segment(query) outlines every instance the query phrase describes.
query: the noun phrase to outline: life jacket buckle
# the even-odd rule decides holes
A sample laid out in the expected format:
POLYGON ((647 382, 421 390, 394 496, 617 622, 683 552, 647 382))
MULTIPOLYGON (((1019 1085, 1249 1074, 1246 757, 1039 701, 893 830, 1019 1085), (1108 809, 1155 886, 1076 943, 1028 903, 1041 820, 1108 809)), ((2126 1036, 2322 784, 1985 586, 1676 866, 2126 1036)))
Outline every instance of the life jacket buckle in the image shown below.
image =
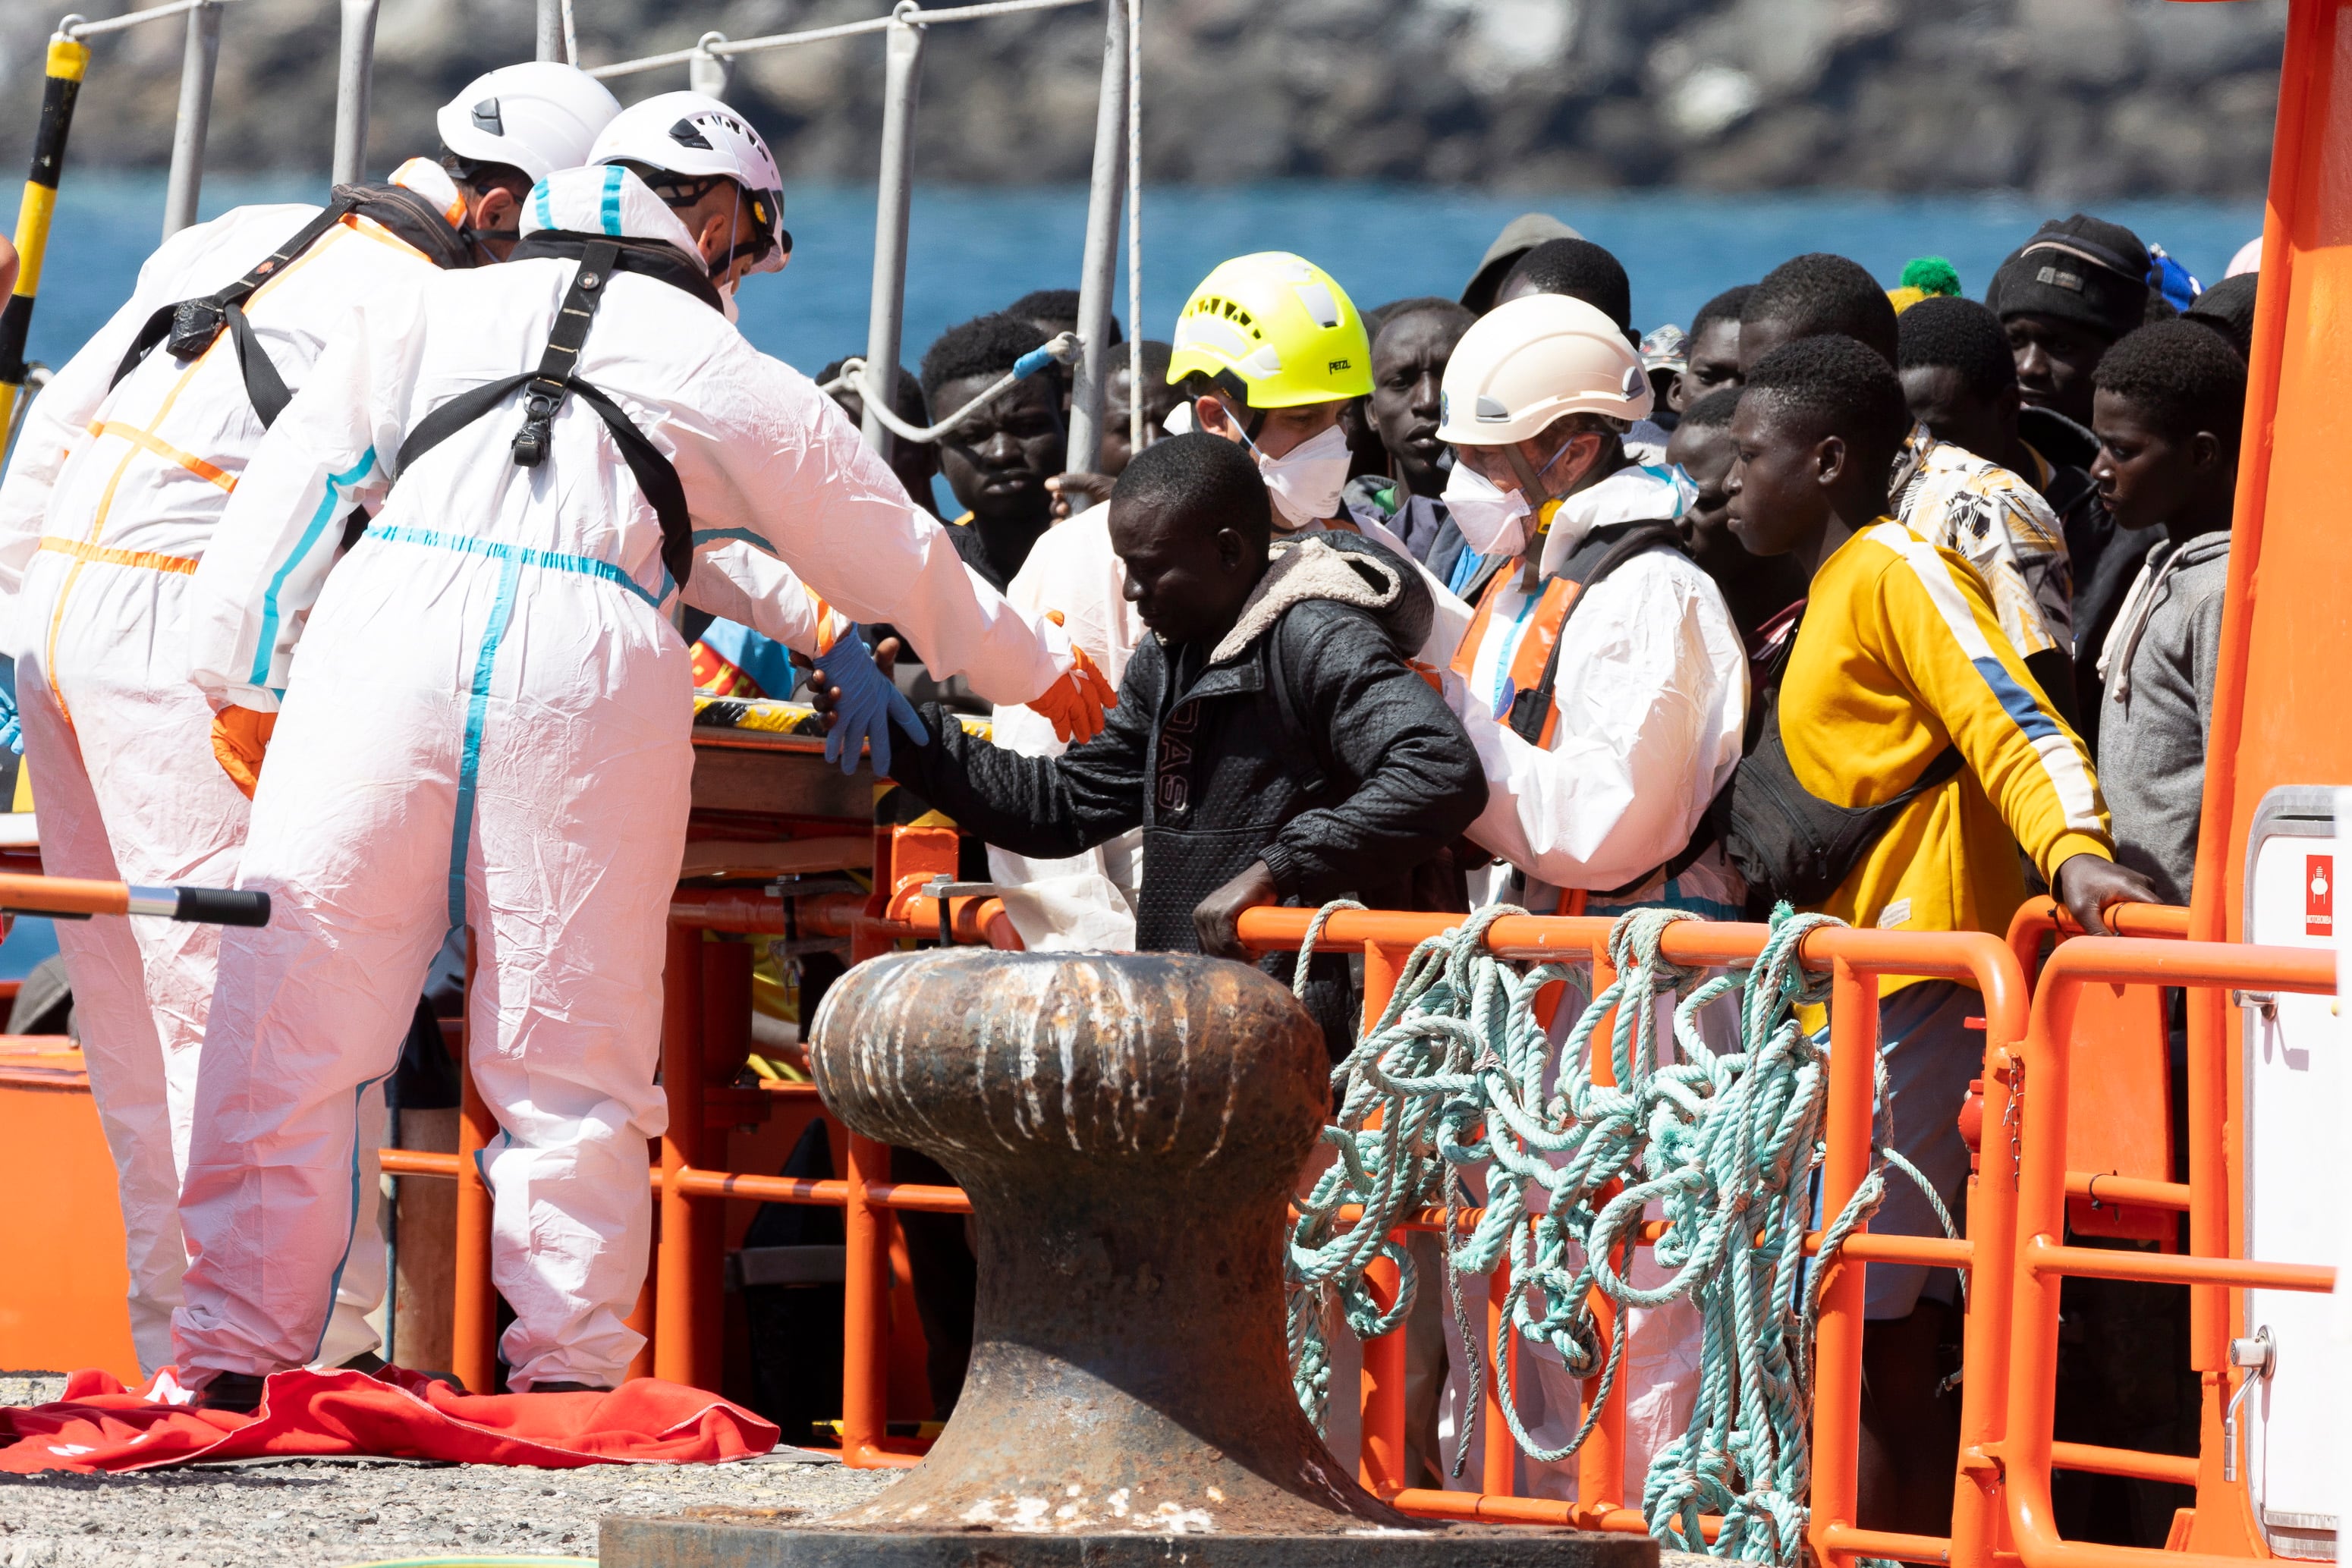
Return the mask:
POLYGON ((210 349, 226 325, 226 308, 217 300, 209 297, 184 300, 174 307, 165 346, 173 355, 183 360, 196 357, 210 349))

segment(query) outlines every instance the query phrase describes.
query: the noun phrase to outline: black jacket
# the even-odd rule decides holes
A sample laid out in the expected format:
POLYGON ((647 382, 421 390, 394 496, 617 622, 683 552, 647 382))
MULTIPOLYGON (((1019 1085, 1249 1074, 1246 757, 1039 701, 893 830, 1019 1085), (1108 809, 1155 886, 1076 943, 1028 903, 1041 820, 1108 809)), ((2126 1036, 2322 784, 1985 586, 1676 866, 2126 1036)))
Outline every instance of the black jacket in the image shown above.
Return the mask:
POLYGON ((1396 883, 1449 845, 1483 810, 1487 789, 1473 743, 1434 690, 1405 661, 1427 634, 1433 609, 1421 578, 1382 549, 1350 534, 1319 534, 1282 549, 1229 636, 1215 649, 1171 648, 1150 634, 1136 648, 1103 733, 1056 759, 1022 756, 970 737, 944 713, 925 713, 930 743, 896 737, 894 776, 970 831, 1015 853, 1042 858, 1071 856, 1139 825, 1145 831, 1137 945, 1145 951, 1197 951, 1192 909, 1204 896, 1262 859, 1287 904, 1308 905, 1396 883))

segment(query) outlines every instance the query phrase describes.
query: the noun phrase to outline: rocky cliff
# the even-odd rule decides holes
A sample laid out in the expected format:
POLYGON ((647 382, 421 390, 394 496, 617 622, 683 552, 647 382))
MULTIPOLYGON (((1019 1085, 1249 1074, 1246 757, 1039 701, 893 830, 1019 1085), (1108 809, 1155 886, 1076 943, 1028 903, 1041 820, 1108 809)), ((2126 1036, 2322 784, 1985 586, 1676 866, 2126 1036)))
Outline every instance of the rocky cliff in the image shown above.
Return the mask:
MULTIPOLYGON (((2257 195, 2265 178, 2285 0, 2199 5, 2150 0, 1145 0, 1147 178, 1212 183, 1286 177, 1408 180, 1549 190, 1653 184, 2029 189, 2054 202, 2120 194, 2257 195)), ((1019 183, 1083 179, 1090 152, 1102 12, 1088 6, 935 28, 924 75, 919 169, 927 180, 1019 183)), ((234 0, 225 18, 211 167, 324 169, 332 129, 335 0, 234 0)), ((430 110, 478 70, 530 54, 532 0, 383 0, 370 162, 376 169, 432 144, 430 110)), ((769 131, 791 175, 869 179, 879 121, 881 47, 870 36, 739 59, 730 94, 769 131)), ((182 45, 173 19, 99 40, 73 142, 76 163, 159 164, 168 156, 182 45)), ((740 38, 876 16, 886 0, 576 0, 583 54, 593 64, 686 46, 711 27, 740 38)), ((28 148, 48 5, 13 0, 0 13, 0 149, 28 148)), ((625 98, 685 85, 683 67, 616 81, 625 98)), ((123 0, 97 0, 91 16, 126 9, 123 0)))

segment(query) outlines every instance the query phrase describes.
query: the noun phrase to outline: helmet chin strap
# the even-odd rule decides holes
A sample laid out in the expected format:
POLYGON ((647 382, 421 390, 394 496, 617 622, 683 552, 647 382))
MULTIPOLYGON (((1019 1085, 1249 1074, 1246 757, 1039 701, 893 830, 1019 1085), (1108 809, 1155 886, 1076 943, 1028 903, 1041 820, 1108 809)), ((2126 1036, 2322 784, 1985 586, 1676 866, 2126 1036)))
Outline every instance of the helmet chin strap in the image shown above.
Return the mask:
POLYGON ((1504 447, 1535 520, 1524 550, 1522 592, 1533 593, 1540 583, 1540 563, 1552 518, 1546 504, 1570 495, 1583 476, 1580 470, 1565 489, 1555 492, 1545 476, 1587 431, 1578 431, 1538 470, 1515 441, 1504 447))

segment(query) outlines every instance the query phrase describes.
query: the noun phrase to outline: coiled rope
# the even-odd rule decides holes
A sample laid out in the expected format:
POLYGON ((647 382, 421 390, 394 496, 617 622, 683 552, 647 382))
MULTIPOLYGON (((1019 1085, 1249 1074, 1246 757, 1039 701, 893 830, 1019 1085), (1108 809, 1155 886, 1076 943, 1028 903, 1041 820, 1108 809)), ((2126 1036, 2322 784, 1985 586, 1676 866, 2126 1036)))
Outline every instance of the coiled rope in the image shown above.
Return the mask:
MULTIPOLYGON (((1562 1460, 1584 1443, 1618 1385, 1629 1334, 1604 1335, 1595 1318, 1595 1292, 1622 1311, 1689 1298, 1703 1321, 1700 1384, 1689 1428, 1654 1458, 1642 1500, 1652 1535, 1675 1549, 1791 1568, 1801 1560, 1810 1480, 1811 1352, 1826 1264, 1882 1201, 1888 1164, 1934 1191, 1887 1144, 1885 1068, 1874 1052, 1876 1105, 1869 1174, 1823 1231, 1820 1268, 1807 1269, 1803 1247, 1824 1152, 1828 1052, 1798 1025, 1795 1008, 1826 1000, 1829 982, 1803 971, 1798 951, 1808 932, 1840 922, 1780 907, 1751 970, 1710 976, 1664 958, 1661 937, 1686 911, 1643 908, 1619 918, 1607 943, 1617 978, 1593 997, 1556 1055, 1534 1006, 1545 986, 1564 981, 1590 993, 1589 966, 1549 962, 1522 967, 1494 956, 1486 936, 1496 918, 1526 911, 1493 905, 1412 950, 1381 1017, 1333 1073, 1341 1106, 1324 1136, 1338 1156, 1300 1203, 1289 1249, 1289 1341, 1297 1396, 1321 1429, 1331 1393, 1327 1316, 1334 1306, 1360 1340, 1392 1332, 1407 1320, 1420 1282, 1393 1227, 1422 1209, 1444 1207, 1447 1286, 1468 1343, 1460 1280, 1510 1262, 1509 1301, 1490 1354, 1500 1408, 1519 1449, 1542 1463, 1562 1460), (1508 1345, 1510 1333, 1556 1354, 1571 1375, 1601 1380, 1581 1427, 1564 1447, 1545 1448, 1523 1427, 1508 1345), (1654 1289, 1633 1286, 1625 1273, 1651 1204, 1665 1219, 1654 1256, 1673 1277, 1654 1289), (1735 993, 1741 1020, 1738 1049, 1718 1054, 1699 1035, 1699 1010, 1735 993), (1384 1310, 1364 1283, 1366 1267, 1385 1257, 1399 1271, 1396 1298, 1384 1310), (1588 1046, 1612 1009, 1611 1084, 1594 1081, 1588 1046), (1483 1170, 1487 1201, 1465 1236, 1463 1172, 1483 1170), (1656 1004, 1670 996, 1677 1060, 1661 1060, 1656 1004), (1722 1516, 1716 1542, 1702 1538, 1700 1514, 1722 1516), (1342 1225, 1347 1205, 1361 1205, 1361 1220, 1342 1225)), ((1479 1403, 1480 1357, 1470 1344, 1471 1396, 1453 1469, 1461 1474, 1479 1403)), ((1297 985, 1331 914, 1362 905, 1341 900, 1318 912, 1300 949, 1297 985)))

